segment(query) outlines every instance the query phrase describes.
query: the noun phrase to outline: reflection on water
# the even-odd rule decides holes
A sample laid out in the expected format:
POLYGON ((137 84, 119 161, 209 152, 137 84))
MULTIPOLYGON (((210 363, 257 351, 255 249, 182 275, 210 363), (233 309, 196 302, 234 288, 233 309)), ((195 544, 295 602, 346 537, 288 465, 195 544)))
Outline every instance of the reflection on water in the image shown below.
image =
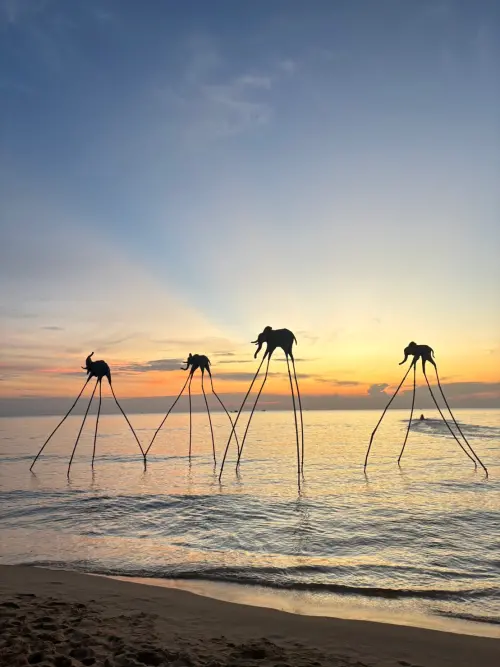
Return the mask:
MULTIPOLYGON (((401 469, 396 463, 406 428, 406 412, 389 412, 376 436, 366 476, 362 466, 369 436, 379 414, 374 412, 306 412, 306 479, 299 496, 296 484, 295 434, 292 413, 256 413, 248 438, 239 477, 234 474, 234 448, 221 485, 211 457, 211 438, 206 414, 193 415, 193 457, 190 467, 187 455, 187 415, 171 415, 169 428, 159 433, 145 471, 136 444, 122 417, 106 416, 101 419, 95 471, 90 468, 93 438, 92 419, 80 443, 69 480, 65 470, 81 417, 68 418, 30 475, 29 463, 58 418, 1 419, 0 517, 2 562, 48 564, 116 575, 239 583, 313 595, 317 601, 350 600, 363 605, 500 623, 498 502, 500 486, 500 411, 458 411, 457 416, 467 436, 489 468, 490 480, 474 469, 454 440, 431 422, 418 422, 412 430, 401 469)), ((132 415, 132 423, 144 445, 149 442, 161 418, 157 415, 132 415)), ((213 422, 219 458, 229 435, 226 415, 214 412, 213 422)), ((439 416, 428 411, 425 415, 433 420, 439 416)))

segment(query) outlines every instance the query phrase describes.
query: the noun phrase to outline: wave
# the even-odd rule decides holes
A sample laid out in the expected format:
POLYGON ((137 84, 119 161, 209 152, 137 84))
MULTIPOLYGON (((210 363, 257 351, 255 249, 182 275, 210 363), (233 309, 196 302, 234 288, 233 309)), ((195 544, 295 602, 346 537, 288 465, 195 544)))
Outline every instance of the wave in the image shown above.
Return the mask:
MULTIPOLYGON (((475 424, 468 424, 457 422, 459 427, 466 436, 483 439, 500 439, 500 427, 486 426, 475 424)), ((435 435, 439 435, 443 433, 449 434, 449 430, 447 426, 441 418, 425 418, 425 420, 420 420, 418 417, 412 421, 411 430, 430 433, 431 432, 435 435)), ((452 429, 459 435, 457 428, 450 416, 446 416, 447 421, 452 429)), ((400 421, 407 426, 408 420, 405 419, 400 421)))
POLYGON ((276 580, 285 573, 288 577, 295 572, 295 568, 287 568, 286 571, 280 568, 222 568, 186 569, 176 566, 169 568, 152 566, 148 568, 126 568, 108 567, 79 561, 67 562, 38 560, 19 564, 28 566, 70 570, 107 576, 115 576, 131 578, 192 580, 228 583, 250 586, 256 586, 287 591, 298 591, 316 593, 327 593, 339 595, 389 599, 426 599, 436 601, 468 600, 489 597, 500 597, 499 588, 468 589, 403 588, 352 586, 353 585, 309 581, 285 580, 276 580))
POLYGON ((442 616, 463 620, 481 623, 487 623, 491 624, 500 625, 500 618, 488 616, 471 614, 450 612, 446 611, 438 611, 437 613, 442 616))

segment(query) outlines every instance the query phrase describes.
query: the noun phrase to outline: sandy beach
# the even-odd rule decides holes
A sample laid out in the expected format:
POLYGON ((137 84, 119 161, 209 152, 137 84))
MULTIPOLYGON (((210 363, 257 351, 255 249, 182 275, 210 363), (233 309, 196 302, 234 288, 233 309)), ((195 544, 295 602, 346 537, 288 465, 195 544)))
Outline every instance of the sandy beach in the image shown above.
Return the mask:
POLYGON ((209 665, 213 667, 229 665, 255 665, 281 667, 287 665, 357 667, 377 666, 430 667, 446 666, 463 667, 499 665, 500 640, 370 622, 301 616, 267 609, 223 602, 181 591, 120 581, 70 572, 17 566, 0 566, 0 664, 7 666, 35 664, 43 666, 67 667, 85 665, 102 665, 108 667, 139 667, 143 665, 209 665))

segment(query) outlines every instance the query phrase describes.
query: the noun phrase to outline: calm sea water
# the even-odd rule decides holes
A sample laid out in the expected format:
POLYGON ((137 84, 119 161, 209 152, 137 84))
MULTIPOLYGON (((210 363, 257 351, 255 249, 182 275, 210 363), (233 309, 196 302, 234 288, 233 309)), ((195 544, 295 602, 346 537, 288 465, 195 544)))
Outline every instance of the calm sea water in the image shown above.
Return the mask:
MULTIPOLYGON (((256 412, 247 440, 239 477, 235 475, 233 447, 221 486, 211 458, 211 443, 206 414, 193 414, 193 456, 188 462, 188 415, 172 414, 155 442, 146 472, 136 444, 122 416, 101 416, 95 472, 90 471, 94 417, 87 424, 68 480, 65 470, 81 417, 68 418, 30 474, 29 462, 59 418, 0 419, 0 562, 51 566, 121 576, 239 583, 305 595, 320 606, 326 599, 350 600, 359 605, 376 605, 402 613, 411 611, 442 618, 451 617, 492 624, 500 624, 500 411, 462 410, 456 415, 468 438, 489 468, 489 478, 474 468, 440 422, 438 413, 425 412, 433 421, 414 424, 401 469, 396 462, 406 428, 407 412, 389 411, 377 435, 366 477, 362 466, 368 440, 379 412, 305 411, 306 445, 305 481, 299 495, 296 482, 295 436, 292 412, 256 412)), ((141 441, 147 446, 162 415, 130 415, 141 441)), ((219 460, 229 432, 227 417, 222 413, 212 413, 219 460)))

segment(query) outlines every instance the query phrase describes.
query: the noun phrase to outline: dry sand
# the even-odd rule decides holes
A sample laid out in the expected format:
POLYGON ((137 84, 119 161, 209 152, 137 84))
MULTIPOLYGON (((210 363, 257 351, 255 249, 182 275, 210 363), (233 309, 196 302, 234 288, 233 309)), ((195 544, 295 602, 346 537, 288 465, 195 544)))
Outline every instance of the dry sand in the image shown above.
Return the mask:
POLYGON ((370 666, 413 667, 451 666, 456 667, 498 667, 500 663, 500 640, 370 622, 301 616, 262 608, 222 602, 183 591, 155 587, 68 572, 16 566, 0 566, 0 666, 30 665, 68 667, 86 665, 113 667, 142 667, 146 665, 209 666, 313 666, 366 667, 370 666))

